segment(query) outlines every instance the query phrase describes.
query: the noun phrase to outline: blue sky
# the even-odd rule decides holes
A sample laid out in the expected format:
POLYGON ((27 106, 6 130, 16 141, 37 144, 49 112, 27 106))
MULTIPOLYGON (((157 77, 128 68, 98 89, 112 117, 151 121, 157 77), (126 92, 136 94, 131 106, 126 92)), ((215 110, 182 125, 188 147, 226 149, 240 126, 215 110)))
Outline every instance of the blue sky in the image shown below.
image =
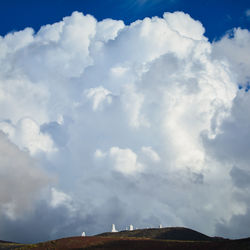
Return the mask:
POLYGON ((206 29, 206 35, 210 40, 217 39, 223 35, 228 30, 234 27, 249 28, 250 24, 249 19, 246 15, 246 10, 250 8, 250 0, 218 0, 220 1, 212 0, 208 1, 204 0, 156 0, 152 1, 146 0, 72 0, 55 0, 51 1, 47 0, 40 1, 28 0, 1 0, 0 7, 0 34, 2 35, 14 30, 20 30, 26 27, 30 26, 37 30, 44 24, 53 23, 60 20, 65 16, 69 15, 76 10, 88 14, 92 14, 99 20, 106 18, 111 18, 123 21, 128 24, 138 19, 142 19, 147 16, 149 17, 156 16, 162 16, 164 12, 182 11, 190 14, 193 18, 202 22, 206 29))
POLYGON ((0 0, 0 240, 20 242, 35 242, 82 234, 91 235, 111 230, 113 222, 119 231, 131 224, 139 228, 166 226, 185 226, 209 235, 236 238, 249 237, 250 213, 250 93, 249 89, 250 77, 250 10, 249 1, 228 1, 140 0, 134 1, 108 0, 104 1, 90 0, 42 0, 0 0))

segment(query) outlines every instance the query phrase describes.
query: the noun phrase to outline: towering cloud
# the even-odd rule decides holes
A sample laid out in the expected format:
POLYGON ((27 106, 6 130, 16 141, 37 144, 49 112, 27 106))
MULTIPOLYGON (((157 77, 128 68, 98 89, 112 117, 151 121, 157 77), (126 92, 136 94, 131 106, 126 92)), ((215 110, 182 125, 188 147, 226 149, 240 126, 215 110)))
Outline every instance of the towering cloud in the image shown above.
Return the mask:
POLYGON ((33 227, 41 214, 48 214, 47 225, 38 223, 39 227, 48 227, 36 234, 32 232, 30 241, 46 239, 84 231, 91 234, 109 230, 111 224, 115 223, 119 229, 132 222, 137 227, 155 226, 161 223, 165 226, 187 226, 211 235, 218 233, 235 237, 247 236, 248 228, 234 232, 234 226, 242 220, 249 219, 249 188, 247 184, 250 169, 248 165, 249 123, 248 113, 249 92, 249 61, 246 55, 250 53, 249 31, 237 28, 217 42, 210 43, 204 35, 205 30, 200 22, 181 12, 165 13, 163 17, 144 18, 127 26, 121 21, 107 19, 99 22, 92 16, 76 12, 55 24, 44 26, 36 33, 30 28, 0 37, 0 120, 1 137, 4 141, 3 149, 13 148, 10 158, 0 158, 1 162, 9 162, 0 166, 5 175, 5 181, 0 183, 3 203, 16 202, 11 208, 2 208, 0 232, 8 240, 28 240, 24 232, 21 237, 11 233, 17 227, 33 227), (48 184, 48 177, 40 172, 33 162, 38 162, 40 167, 46 169, 47 175, 57 176, 58 183, 48 184), (48 187, 39 202, 34 200, 34 194, 44 187, 48 187), (31 205, 34 212, 20 220, 19 210, 28 211, 31 205), (13 180, 24 176, 28 180, 21 184, 13 180), (19 157, 23 157, 19 167, 12 162, 19 157), (19 204, 20 191, 24 197, 25 205, 19 204), (11 168, 19 169, 14 174, 11 168))

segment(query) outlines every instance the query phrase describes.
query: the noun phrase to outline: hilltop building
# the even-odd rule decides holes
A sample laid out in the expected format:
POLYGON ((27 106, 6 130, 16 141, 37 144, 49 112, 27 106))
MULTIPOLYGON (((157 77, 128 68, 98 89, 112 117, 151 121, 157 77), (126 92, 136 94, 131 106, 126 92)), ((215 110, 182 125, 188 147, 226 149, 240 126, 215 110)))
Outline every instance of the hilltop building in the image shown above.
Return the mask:
POLYGON ((111 232, 118 232, 115 227, 115 224, 112 224, 112 227, 111 232))
MULTIPOLYGON (((133 229, 135 228, 134 227, 131 223, 128 228, 127 226, 125 229, 127 232, 127 230, 131 231, 135 230, 136 229, 137 231, 138 228, 133 229)), ((112 224, 112 227, 111 232, 118 232, 118 230, 116 230, 115 225, 116 224, 112 224)), ((161 223, 158 228, 162 229, 163 227, 161 223)), ((145 227, 148 229, 149 229, 149 227, 145 227)))

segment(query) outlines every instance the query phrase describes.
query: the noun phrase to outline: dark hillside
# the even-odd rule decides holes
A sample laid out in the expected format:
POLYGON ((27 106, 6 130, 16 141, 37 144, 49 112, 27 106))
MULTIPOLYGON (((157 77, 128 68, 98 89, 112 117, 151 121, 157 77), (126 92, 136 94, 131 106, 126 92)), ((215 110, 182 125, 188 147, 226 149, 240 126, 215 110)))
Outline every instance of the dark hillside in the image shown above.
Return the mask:
POLYGON ((75 249, 96 250, 100 249, 105 250, 150 250, 155 249, 159 250, 163 249, 170 250, 189 250, 193 249, 198 250, 250 250, 250 238, 235 240, 229 240, 221 238, 210 237, 193 230, 187 228, 177 227, 170 227, 172 228, 150 229, 141 229, 130 231, 125 231, 114 233, 104 233, 98 236, 76 237, 72 237, 34 244, 26 244, 28 245, 14 243, 0 242, 0 250, 13 249, 17 248, 21 250, 32 249, 40 250, 47 249, 75 249))
MULTIPOLYGON (((52 241, 35 244, 23 245, 19 250, 34 249, 38 250, 67 249, 74 249, 97 250, 153 250, 194 250, 192 249, 199 250, 250 250, 250 239, 234 240, 210 241, 185 241, 163 240, 141 238, 125 237, 121 238, 115 237, 100 237, 95 236, 93 237, 73 237, 60 239, 52 241)), ((5 249, 14 249, 7 245, 5 249)))
POLYGON ((139 229, 131 231, 123 231, 115 233, 103 233, 97 236, 120 237, 136 237, 145 238, 156 239, 175 240, 204 241, 210 241, 215 239, 213 238, 198 232, 191 229, 180 227, 167 227, 169 228, 164 228, 158 229, 154 228, 150 229, 139 229))
POLYGON ((6 241, 4 241, 0 240, 0 250, 16 249, 17 248, 23 247, 26 245, 17 243, 6 241))

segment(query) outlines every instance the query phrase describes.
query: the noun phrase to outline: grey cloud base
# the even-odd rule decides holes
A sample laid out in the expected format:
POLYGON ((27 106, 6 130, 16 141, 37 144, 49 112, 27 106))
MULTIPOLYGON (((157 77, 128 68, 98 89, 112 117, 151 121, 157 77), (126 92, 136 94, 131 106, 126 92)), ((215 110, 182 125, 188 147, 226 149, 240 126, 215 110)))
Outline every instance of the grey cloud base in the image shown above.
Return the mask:
POLYGON ((98 22, 93 17, 75 11, 72 15, 55 24, 43 26, 36 34, 29 28, 0 37, 0 105, 5 108, 0 109, 0 146, 3 152, 11 152, 7 158, 4 153, 0 153, 0 200, 0 236, 2 240, 33 242, 80 234, 84 231, 89 235, 111 230, 111 224, 115 223, 118 229, 123 229, 131 223, 137 228, 164 226, 186 226, 212 236, 217 234, 228 237, 248 237, 249 205, 249 134, 249 93, 245 91, 249 80, 250 64, 245 55, 250 53, 250 34, 248 30, 235 29, 232 36, 227 35, 217 42, 210 43, 204 35, 205 30, 200 22, 181 12, 165 13, 163 17, 146 18, 125 26, 123 22, 109 19, 98 22), (18 164, 12 159, 20 159, 18 164), (245 88, 239 89, 239 84, 245 88))

